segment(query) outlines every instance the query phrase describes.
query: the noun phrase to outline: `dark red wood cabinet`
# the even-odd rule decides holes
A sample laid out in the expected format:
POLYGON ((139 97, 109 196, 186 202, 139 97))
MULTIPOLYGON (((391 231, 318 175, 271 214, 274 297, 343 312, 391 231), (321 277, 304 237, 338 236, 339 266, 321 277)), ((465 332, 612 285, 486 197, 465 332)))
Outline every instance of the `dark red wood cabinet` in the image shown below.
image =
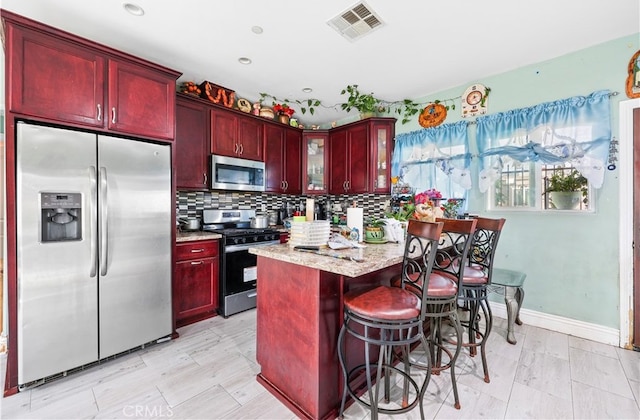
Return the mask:
POLYGON ((101 128, 104 124, 104 103, 105 57, 96 52, 68 41, 8 23, 5 27, 6 41, 8 45, 7 57, 10 83, 8 92, 10 111, 30 116, 47 117, 57 121, 74 123, 101 128))
POLYGON ((216 315, 218 306, 219 256, 219 244, 217 240, 205 240, 203 241, 193 241, 178 243, 176 247, 176 257, 174 305, 175 317, 177 328, 216 315))
POLYGON ((263 152, 263 123, 254 117, 247 115, 243 115, 224 109, 211 109, 210 119, 211 129, 211 152, 215 154, 260 161, 264 161, 263 152))
POLYGON ((210 109, 206 105, 188 98, 178 96, 176 100, 176 130, 175 139, 176 187, 186 189, 208 189, 208 159, 210 151, 209 116, 210 109))
POLYGON ((329 166, 330 170, 329 183, 329 194, 384 193, 390 193, 390 164, 394 134, 395 118, 370 118, 342 126, 329 131, 329 166))
POLYGON ((329 194, 348 194, 365 193, 369 191, 369 163, 370 159, 369 154, 368 126, 361 124, 347 126, 341 127, 330 133, 329 167, 331 168, 329 186, 329 194))
POLYGON ((302 192, 301 159, 302 132, 296 128, 291 128, 267 123, 264 128, 265 138, 264 152, 266 171, 266 183, 265 190, 269 192, 293 194, 299 194, 302 192))
POLYGON ((118 60, 109 59, 107 126, 109 130, 155 138, 174 139, 175 109, 175 78, 168 77, 162 73, 137 65, 118 60))
POLYGON ((54 122, 158 139, 172 140, 174 136, 175 110, 175 81, 180 73, 144 61, 10 13, 3 11, 7 49, 9 90, 8 95, 9 111, 54 122))

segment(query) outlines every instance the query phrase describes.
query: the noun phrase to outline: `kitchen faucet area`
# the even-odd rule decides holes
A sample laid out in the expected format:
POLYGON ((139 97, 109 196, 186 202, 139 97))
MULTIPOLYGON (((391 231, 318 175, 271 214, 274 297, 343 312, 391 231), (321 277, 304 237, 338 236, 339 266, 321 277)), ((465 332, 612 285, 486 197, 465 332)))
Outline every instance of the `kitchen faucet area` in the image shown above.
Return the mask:
POLYGON ((424 1, 332 0, 297 3, 174 1, 3 0, 0 9, 3 66, 0 70, 0 275, 0 418, 233 419, 521 418, 640 419, 640 255, 633 245, 640 240, 640 47, 640 1, 551 0, 515 5, 506 0, 487 0, 480 5, 458 0, 427 5, 424 1))

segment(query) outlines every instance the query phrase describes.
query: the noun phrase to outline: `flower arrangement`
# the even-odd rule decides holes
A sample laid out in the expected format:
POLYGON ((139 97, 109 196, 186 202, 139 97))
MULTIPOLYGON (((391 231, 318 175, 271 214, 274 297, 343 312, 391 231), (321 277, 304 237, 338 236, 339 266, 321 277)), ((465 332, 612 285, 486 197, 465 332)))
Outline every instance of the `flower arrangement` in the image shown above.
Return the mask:
POLYGON ((440 207, 435 205, 434 201, 443 198, 440 192, 434 189, 430 189, 414 195, 407 201, 401 203, 397 211, 387 214, 387 217, 391 217, 401 221, 404 221, 412 218, 425 221, 435 221, 436 218, 443 217, 444 213, 443 209, 440 207))
POLYGON ((290 117, 295 113, 295 110, 287 105, 289 104, 283 103, 285 104, 275 104, 273 107, 273 111, 278 115, 286 115, 290 117))
POLYGON ((423 193, 431 200, 442 199, 442 194, 437 190, 433 188, 427 190, 423 193))
POLYGON ((452 218, 456 218, 459 210, 462 205, 463 199, 450 198, 441 206, 444 212, 445 217, 452 218))

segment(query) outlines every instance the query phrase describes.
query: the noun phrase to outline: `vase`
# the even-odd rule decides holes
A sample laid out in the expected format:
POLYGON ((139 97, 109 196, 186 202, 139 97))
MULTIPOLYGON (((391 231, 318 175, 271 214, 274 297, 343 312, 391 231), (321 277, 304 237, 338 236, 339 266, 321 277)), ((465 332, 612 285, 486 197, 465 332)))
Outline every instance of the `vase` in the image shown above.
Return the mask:
POLYGON ((280 123, 287 124, 288 126, 290 118, 287 114, 278 114, 278 119, 280 123))

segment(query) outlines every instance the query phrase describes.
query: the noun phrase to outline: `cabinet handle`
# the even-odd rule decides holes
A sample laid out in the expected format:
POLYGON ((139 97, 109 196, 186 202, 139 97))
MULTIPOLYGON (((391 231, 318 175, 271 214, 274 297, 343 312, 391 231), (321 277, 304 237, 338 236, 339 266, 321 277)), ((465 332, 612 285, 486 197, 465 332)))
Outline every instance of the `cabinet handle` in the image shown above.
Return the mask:
POLYGON ((283 181, 284 183, 284 190, 286 191, 288 188, 288 181, 283 181))
POLYGON ((191 253, 197 253, 204 252, 204 249, 193 249, 192 248, 191 253))
POLYGON ((234 151, 233 149, 234 154, 238 154, 239 150, 239 146, 236 142, 234 145, 234 151))
POLYGON ((281 181, 281 189, 284 190, 285 188, 285 182, 283 181, 281 181))
POLYGON ((195 261, 190 263, 192 264, 190 265, 199 265, 203 264, 203 261, 195 261))
POLYGON ((239 154, 241 155, 243 154, 243 150, 244 150, 243 144, 240 144, 240 150, 239 154))
POLYGON ((205 173, 203 173, 204 179, 204 185, 207 185, 208 177, 207 179, 207 174, 205 173))
POLYGON ((115 124, 116 122, 116 108, 114 107, 112 107, 112 117, 111 122, 115 124))
POLYGON ((347 187, 347 191, 350 190, 350 180, 347 180, 346 183, 347 187))
POLYGON ((101 121, 102 119, 102 113, 101 104, 97 104, 97 121, 101 121))

